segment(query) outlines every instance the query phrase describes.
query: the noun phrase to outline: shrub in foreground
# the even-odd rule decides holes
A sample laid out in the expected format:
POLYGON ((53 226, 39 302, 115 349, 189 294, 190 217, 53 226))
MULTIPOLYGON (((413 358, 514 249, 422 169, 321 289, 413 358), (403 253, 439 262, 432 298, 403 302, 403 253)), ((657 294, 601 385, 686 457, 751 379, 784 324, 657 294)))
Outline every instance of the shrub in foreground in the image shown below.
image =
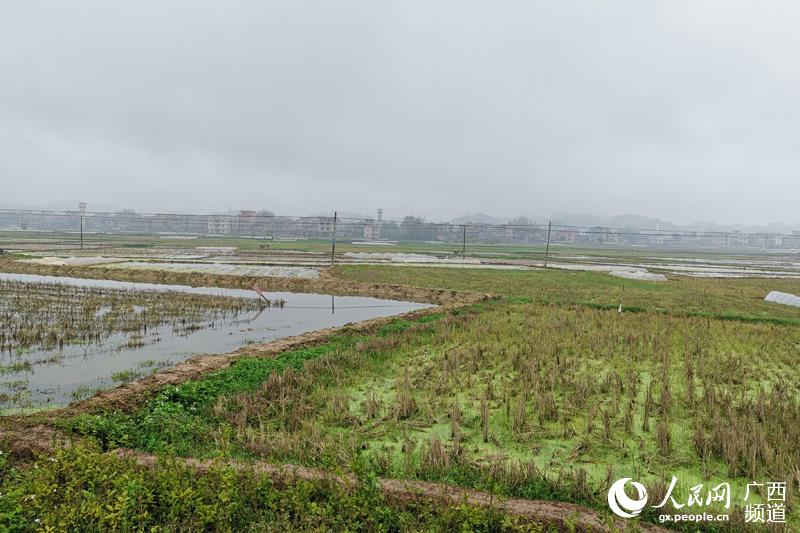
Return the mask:
POLYGON ((0 455, 0 531, 328 531, 542 531, 541 526, 490 511, 463 506, 440 506, 416 501, 401 503, 387 501, 370 477, 366 476, 355 489, 345 490, 330 482, 301 482, 285 484, 251 473, 220 467, 202 474, 169 459, 162 460, 152 468, 144 468, 127 459, 80 445, 70 450, 60 450, 25 467, 13 467, 0 455))

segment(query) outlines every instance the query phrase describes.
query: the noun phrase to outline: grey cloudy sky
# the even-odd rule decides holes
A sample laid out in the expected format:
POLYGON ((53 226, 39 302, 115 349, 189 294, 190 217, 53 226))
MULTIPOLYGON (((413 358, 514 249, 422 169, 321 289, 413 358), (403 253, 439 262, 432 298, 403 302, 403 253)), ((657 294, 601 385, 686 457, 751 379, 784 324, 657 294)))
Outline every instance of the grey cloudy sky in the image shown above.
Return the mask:
POLYGON ((368 213, 382 206, 391 217, 412 213, 443 219, 478 210, 499 215, 560 212, 637 213, 683 222, 712 219, 725 223, 798 222, 800 190, 800 3, 793 1, 482 1, 217 1, 2 0, 0 8, 0 202, 43 205, 56 200, 82 200, 145 210, 202 212, 230 208, 267 208, 287 215, 339 209, 368 213))

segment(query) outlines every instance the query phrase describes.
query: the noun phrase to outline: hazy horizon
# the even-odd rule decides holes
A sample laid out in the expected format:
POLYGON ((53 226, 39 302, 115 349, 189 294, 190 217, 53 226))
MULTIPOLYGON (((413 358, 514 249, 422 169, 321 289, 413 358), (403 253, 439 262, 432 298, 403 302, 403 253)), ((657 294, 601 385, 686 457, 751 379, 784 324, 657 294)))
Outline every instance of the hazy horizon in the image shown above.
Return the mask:
POLYGON ((392 4, 349 0, 313 6, 269 1, 83 2, 5 2, 0 9, 0 181, 3 204, 45 206, 54 202, 85 202, 151 212, 210 212, 231 209, 267 209, 283 214, 347 211, 370 215, 381 206, 391 219, 410 214, 446 221, 474 211, 502 217, 589 213, 604 217, 634 214, 682 224, 711 220, 721 225, 798 225, 800 122, 800 71, 795 67, 800 38, 795 29, 800 3, 684 2, 407 2, 392 4))
MULTIPOLYGON (((724 231, 740 230, 749 231, 767 231, 779 233, 800 230, 800 222, 794 224, 776 221, 759 224, 747 224, 710 220, 697 220, 685 223, 634 213, 603 215, 595 213, 572 213, 568 212, 544 213, 487 213, 479 211, 463 213, 459 216, 448 218, 436 218, 411 210, 398 209, 394 211, 383 209, 383 220, 401 222, 405 216, 419 217, 430 223, 507 224, 520 217, 527 218, 527 223, 544 225, 549 222, 579 226, 601 226, 625 228, 653 229, 660 226, 662 230, 679 229, 704 229, 724 231)), ((235 215, 244 210, 269 210, 252 206, 205 211, 173 209, 156 212, 109 204, 87 205, 88 213, 114 213, 128 210, 147 215, 155 214, 198 215, 226 214, 235 215)), ((28 205, 0 203, 0 209, 20 209, 64 211, 76 211, 79 202, 52 202, 46 206, 33 204, 28 205)), ((339 211, 339 218, 350 219, 354 218, 375 219, 378 213, 363 209, 355 211, 339 211)), ((334 211, 304 212, 292 213, 270 210, 274 215, 292 217, 315 216, 333 216, 334 211)))

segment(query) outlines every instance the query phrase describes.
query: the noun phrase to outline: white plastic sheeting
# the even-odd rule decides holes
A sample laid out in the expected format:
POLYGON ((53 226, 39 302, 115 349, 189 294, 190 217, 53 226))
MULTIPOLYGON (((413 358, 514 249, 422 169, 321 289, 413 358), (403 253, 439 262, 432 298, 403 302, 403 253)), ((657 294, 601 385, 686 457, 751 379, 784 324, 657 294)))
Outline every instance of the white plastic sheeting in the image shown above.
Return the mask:
POLYGON ((90 257, 86 256, 78 257, 44 257, 32 259, 22 259, 18 261, 24 263, 37 264, 49 266, 90 266, 106 264, 124 261, 124 259, 95 256, 90 257))
POLYGON ((320 269, 308 267, 294 266, 247 265, 239 264, 215 263, 180 263, 144 262, 133 261, 114 264, 113 268, 128 269, 138 269, 219 274, 239 276, 254 276, 308 279, 319 279, 320 269))
POLYGON ((411 253, 382 253, 378 252, 374 253, 366 252, 347 252, 342 255, 348 258, 373 261, 390 261, 394 263, 423 263, 427 264, 432 263, 444 263, 480 265, 481 261, 477 259, 467 259, 456 257, 440 258, 435 256, 411 253))
POLYGON ((792 294, 776 291, 772 291, 765 297, 765 301, 786 305, 797 307, 800 307, 800 297, 792 294))
POLYGON ((636 270, 637 271, 619 270, 615 270, 610 272, 612 276, 628 279, 642 281, 667 281, 667 277, 662 274, 650 273, 651 272, 636 270))

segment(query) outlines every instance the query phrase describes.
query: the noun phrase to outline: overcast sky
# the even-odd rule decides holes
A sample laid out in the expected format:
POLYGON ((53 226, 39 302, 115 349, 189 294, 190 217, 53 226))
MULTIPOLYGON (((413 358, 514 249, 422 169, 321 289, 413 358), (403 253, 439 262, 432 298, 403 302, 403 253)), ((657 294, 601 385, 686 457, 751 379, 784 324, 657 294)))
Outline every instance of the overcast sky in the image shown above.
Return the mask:
POLYGON ((0 9, 0 203, 39 204, 68 200, 154 211, 204 212, 238 208, 269 209, 285 215, 337 210, 370 213, 381 206, 391 218, 413 213, 438 221, 476 210, 498 215, 588 212, 603 215, 635 213, 681 222, 713 219, 721 223, 800 222, 800 2, 792 1, 481 1, 327 1, 1 0, 0 9))

